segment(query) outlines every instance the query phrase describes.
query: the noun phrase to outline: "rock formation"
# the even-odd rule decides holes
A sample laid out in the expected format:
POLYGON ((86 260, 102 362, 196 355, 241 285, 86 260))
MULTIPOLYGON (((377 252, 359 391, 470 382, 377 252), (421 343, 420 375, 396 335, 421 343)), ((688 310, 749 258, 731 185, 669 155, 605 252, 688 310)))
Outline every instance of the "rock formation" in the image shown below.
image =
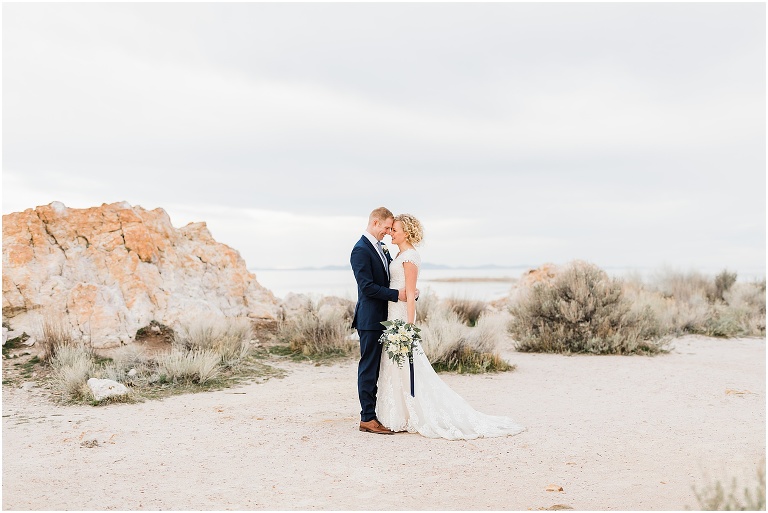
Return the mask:
POLYGON ((125 395, 129 393, 129 389, 124 385, 118 382, 108 379, 88 378, 87 384, 93 395, 95 400, 99 401, 111 397, 125 395))
POLYGON ((507 310, 513 305, 524 299, 534 286, 540 283, 552 283, 556 276, 561 272, 561 268, 551 263, 546 263, 535 269, 530 269, 522 273, 519 279, 514 282, 510 289, 508 296, 492 301, 489 306, 496 310, 507 310))
POLYGON ((203 315, 235 317, 246 316, 256 322, 273 323, 279 314, 278 300, 258 283, 237 251, 214 240, 204 223, 191 223, 180 229, 174 228, 167 213, 160 208, 149 211, 123 202, 86 209, 71 209, 58 202, 47 205, 3 216, 3 317, 16 329, 36 333, 43 315, 64 315, 76 335, 90 340, 95 347, 104 347, 132 340, 137 330, 154 320, 172 326, 203 315))

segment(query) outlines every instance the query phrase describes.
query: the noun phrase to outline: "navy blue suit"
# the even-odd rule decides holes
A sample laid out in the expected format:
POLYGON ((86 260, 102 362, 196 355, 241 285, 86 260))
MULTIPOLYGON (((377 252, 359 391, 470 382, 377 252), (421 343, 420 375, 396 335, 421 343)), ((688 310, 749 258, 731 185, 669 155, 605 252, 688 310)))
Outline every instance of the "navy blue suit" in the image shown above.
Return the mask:
MULTIPOLYGON (((358 390, 361 407, 361 421, 366 422, 375 418, 377 384, 382 348, 378 341, 384 329, 381 321, 387 320, 388 302, 398 302, 399 291, 389 288, 389 278, 385 267, 378 252, 366 237, 362 236, 353 248, 350 259, 351 266, 358 286, 358 300, 356 305, 352 327, 357 329, 360 338, 361 356, 358 368, 358 390)), ((388 263, 392 259, 386 254, 388 263)))

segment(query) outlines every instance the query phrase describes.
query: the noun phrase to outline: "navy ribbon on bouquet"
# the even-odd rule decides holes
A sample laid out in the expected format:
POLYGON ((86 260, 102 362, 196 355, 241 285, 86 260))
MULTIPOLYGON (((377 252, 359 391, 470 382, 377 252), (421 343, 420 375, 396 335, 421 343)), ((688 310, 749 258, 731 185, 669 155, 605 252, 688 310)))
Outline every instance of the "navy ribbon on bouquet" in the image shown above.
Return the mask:
POLYGON ((412 359, 413 358, 409 359, 410 381, 410 395, 415 398, 414 387, 414 368, 412 359))

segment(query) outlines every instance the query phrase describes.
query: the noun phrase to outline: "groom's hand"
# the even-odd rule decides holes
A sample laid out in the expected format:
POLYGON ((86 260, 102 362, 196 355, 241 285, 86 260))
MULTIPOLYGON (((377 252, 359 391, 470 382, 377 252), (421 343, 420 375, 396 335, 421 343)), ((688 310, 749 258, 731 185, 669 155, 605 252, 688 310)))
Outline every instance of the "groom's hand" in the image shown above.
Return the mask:
MULTIPOLYGON (((399 289, 399 295, 398 297, 399 301, 406 301, 407 299, 405 288, 401 288, 403 289, 399 289)), ((415 300, 418 300, 420 293, 419 289, 415 289, 415 300)))

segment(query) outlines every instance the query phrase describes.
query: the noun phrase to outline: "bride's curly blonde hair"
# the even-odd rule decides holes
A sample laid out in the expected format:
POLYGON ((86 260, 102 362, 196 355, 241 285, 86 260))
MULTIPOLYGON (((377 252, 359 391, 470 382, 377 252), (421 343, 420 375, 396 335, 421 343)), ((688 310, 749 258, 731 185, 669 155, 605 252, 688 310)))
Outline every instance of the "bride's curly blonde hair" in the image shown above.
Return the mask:
POLYGON ((414 245, 419 244, 423 239, 423 228, 421 222, 413 216, 409 214, 400 214, 394 217, 394 221, 400 221, 406 235, 407 241, 414 245))

